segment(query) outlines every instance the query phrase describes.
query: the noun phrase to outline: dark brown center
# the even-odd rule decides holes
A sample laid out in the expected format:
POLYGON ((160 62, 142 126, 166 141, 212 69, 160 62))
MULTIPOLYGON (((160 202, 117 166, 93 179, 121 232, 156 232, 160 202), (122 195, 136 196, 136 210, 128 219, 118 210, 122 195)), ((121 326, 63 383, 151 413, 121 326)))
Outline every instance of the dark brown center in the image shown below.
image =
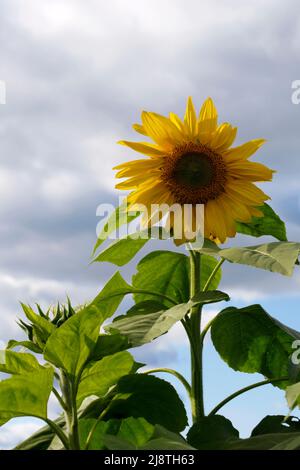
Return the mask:
POLYGON ((173 195, 176 202, 180 204, 204 204, 210 200, 215 199, 224 191, 226 182, 226 166, 223 157, 202 144, 198 144, 188 143, 174 149, 172 153, 166 157, 163 167, 161 169, 161 177, 173 195))

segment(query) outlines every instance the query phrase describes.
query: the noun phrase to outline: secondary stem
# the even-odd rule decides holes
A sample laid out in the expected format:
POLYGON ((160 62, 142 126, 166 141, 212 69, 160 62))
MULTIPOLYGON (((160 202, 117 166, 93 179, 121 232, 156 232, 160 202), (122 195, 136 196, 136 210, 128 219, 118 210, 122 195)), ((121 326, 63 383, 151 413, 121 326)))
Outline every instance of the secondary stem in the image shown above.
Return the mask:
POLYGON ((203 288, 203 292, 206 292, 210 286, 210 285, 216 274, 221 267, 224 262, 225 262, 225 258, 221 258, 217 264, 215 266, 205 284, 203 288))
POLYGON ((185 388, 190 398, 192 393, 190 384, 187 381, 180 373, 175 370, 167 368, 154 368, 156 369, 151 369, 144 372, 142 373, 146 374, 159 373, 159 372, 166 373, 170 374, 176 377, 182 384, 185 388))
MULTIPOLYGON (((191 398, 192 418, 194 423, 204 416, 203 387, 202 354, 202 343, 200 335, 201 321, 201 306, 197 305, 192 308, 191 310, 189 326, 190 336, 189 335, 191 354, 191 398)), ((192 298, 200 292, 200 278, 201 254, 190 250, 190 298, 192 298)))
POLYGON ((241 389, 235 392, 220 402, 209 414, 209 416, 216 414, 219 410, 229 402, 238 396, 246 392, 261 386, 274 383, 275 382, 286 381, 290 379, 286 376, 278 378, 270 379, 268 379, 252 384, 241 389))

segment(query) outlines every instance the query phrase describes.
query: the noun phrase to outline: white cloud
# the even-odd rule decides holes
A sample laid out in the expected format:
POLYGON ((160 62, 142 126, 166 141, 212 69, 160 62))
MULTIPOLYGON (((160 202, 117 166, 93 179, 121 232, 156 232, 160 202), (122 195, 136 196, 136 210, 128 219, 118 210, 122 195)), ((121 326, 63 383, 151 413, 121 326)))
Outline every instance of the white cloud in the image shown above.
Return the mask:
POLYGON ((27 419, 17 418, 19 419, 12 420, 8 423, 2 426, 0 434, 0 449, 10 449, 16 445, 20 442, 24 440, 39 429, 44 424, 39 420, 27 419))

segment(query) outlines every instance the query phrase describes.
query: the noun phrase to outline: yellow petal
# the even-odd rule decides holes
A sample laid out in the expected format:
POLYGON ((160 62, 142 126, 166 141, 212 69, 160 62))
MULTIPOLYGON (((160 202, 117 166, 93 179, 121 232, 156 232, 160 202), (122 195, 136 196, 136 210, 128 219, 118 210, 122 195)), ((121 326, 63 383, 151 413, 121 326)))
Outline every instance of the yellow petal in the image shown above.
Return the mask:
POLYGON ((266 141, 263 139, 254 139, 239 146, 225 151, 221 154, 226 158, 226 161, 231 162, 238 160, 244 160, 248 158, 256 152, 266 141))
POLYGON ((185 115, 184 120, 185 125, 188 133, 191 138, 195 137, 197 134, 198 127, 197 122, 196 112, 191 97, 189 97, 187 103, 185 115))
POLYGON ((228 123, 223 123, 217 128, 210 141, 210 147, 215 150, 221 152, 229 148, 233 143, 235 139, 237 131, 237 127, 233 127, 228 123))
POLYGON ((234 237, 236 233, 236 225, 234 216, 230 206, 225 199, 220 196, 216 201, 217 206, 219 211, 223 216, 225 223, 226 227, 226 231, 227 237, 234 237))
POLYGON ((251 214, 249 208, 249 207, 244 204, 241 203, 239 198, 234 195, 225 193, 227 194, 222 195, 222 199, 230 209, 232 213, 234 218, 236 221, 245 222, 250 222, 251 220, 251 214))
POLYGON ((123 163, 118 165, 113 168, 115 170, 120 170, 116 175, 117 178, 142 175, 145 172, 151 172, 159 169, 162 163, 163 158, 156 158, 154 159, 145 159, 135 160, 128 162, 123 163))
POLYGON ((142 111, 142 120, 143 126, 148 136, 152 138, 155 142, 168 151, 182 141, 182 136, 180 132, 176 126, 167 118, 158 114, 149 112, 142 111))
POLYGON ((149 179, 146 184, 141 185, 138 189, 131 193, 128 197, 128 201, 130 205, 138 203, 139 204, 143 204, 147 205, 152 203, 153 204, 157 204, 160 197, 163 192, 165 192, 165 186, 161 182, 156 179, 149 179))
POLYGON ((227 239, 226 232, 226 227, 221 210, 220 211, 215 200, 210 200, 205 206, 205 217, 208 221, 208 225, 210 226, 213 237, 218 238, 222 243, 227 239))
POLYGON ((186 130, 184 124, 180 118, 179 117, 179 116, 174 113, 170 112, 172 113, 169 113, 169 118, 171 122, 175 125, 182 134, 183 136, 186 134, 186 130))
POLYGON ((153 172, 150 173, 142 175, 140 174, 137 176, 132 177, 123 182, 119 183, 114 187, 117 189, 121 189, 125 190, 132 189, 139 187, 139 186, 150 178, 153 174, 153 172))
POLYGON ((133 124, 132 126, 135 131, 143 135, 147 136, 147 133, 142 125, 138 124, 133 124))
POLYGON ((230 175, 235 178, 252 181, 271 181, 274 171, 262 164, 255 162, 240 160, 241 161, 236 161, 232 163, 229 163, 227 167, 230 175))
POLYGON ((149 156, 154 157, 165 155, 166 152, 165 152, 157 146, 146 142, 136 142, 122 141, 118 141, 119 144, 127 146, 136 151, 145 154, 149 156))
POLYGON ((270 199, 261 189, 257 187, 252 183, 248 181, 242 181, 232 180, 227 182, 226 189, 227 194, 235 197, 242 202, 249 205, 258 206, 263 204, 266 200, 270 199))
POLYGON ((198 133, 200 140, 209 139, 212 133, 216 130, 217 126, 217 117, 218 119, 217 111, 212 99, 208 98, 203 104, 199 114, 198 123, 198 133))

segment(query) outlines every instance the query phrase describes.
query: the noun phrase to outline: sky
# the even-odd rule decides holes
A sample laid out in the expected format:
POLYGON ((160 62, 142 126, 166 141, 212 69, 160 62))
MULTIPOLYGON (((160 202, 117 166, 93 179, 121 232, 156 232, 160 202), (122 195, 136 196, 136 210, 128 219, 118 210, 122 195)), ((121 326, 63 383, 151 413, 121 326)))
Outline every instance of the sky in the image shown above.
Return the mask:
MULTIPOLYGON (((272 0, 245 2, 237 0, 84 0, 2 0, 0 7, 0 78, 6 85, 6 104, 0 104, 0 297, 1 319, 0 340, 5 343, 8 339, 21 337, 15 319, 21 315, 19 301, 49 305, 69 295, 75 305, 91 299, 116 269, 110 264, 89 264, 97 223, 96 208, 101 203, 117 203, 119 194, 115 189, 113 166, 136 156, 130 150, 115 144, 120 139, 136 139, 130 124, 139 122, 142 109, 166 114, 172 111, 183 115, 187 97, 192 94, 197 109, 208 96, 214 98, 221 119, 239 126, 237 143, 254 138, 265 137, 268 143, 259 151, 258 160, 276 170, 273 183, 267 183, 262 187, 272 198, 272 206, 286 222, 289 240, 300 241, 299 194, 300 105, 292 103, 292 81, 299 79, 300 25, 298 0, 272 0)), ((224 265, 221 288, 231 295, 231 304, 240 307, 260 302, 270 314, 299 330, 300 273, 296 270, 292 278, 236 265, 224 265)), ((250 393, 222 411, 245 436, 265 414, 285 414, 287 410, 284 393, 270 386, 250 393)), ((259 380, 260 376, 234 373, 221 361, 208 338, 205 350, 206 405, 208 409, 236 389, 259 380)), ((134 352, 136 359, 151 365, 175 367, 187 376, 188 350, 183 332, 176 326, 168 335, 134 352)), ((0 429, 0 448, 8 448, 40 426, 40 422, 31 419, 10 421, 0 429)), ((150 250, 173 248, 166 242, 152 242, 122 273, 130 279, 136 261, 150 250)), ((237 240, 245 244, 256 244, 257 240, 241 237, 237 240)), ((215 308, 208 308, 208 317, 216 313, 215 308)), ((55 404, 51 403, 50 414, 56 414, 55 404)))

